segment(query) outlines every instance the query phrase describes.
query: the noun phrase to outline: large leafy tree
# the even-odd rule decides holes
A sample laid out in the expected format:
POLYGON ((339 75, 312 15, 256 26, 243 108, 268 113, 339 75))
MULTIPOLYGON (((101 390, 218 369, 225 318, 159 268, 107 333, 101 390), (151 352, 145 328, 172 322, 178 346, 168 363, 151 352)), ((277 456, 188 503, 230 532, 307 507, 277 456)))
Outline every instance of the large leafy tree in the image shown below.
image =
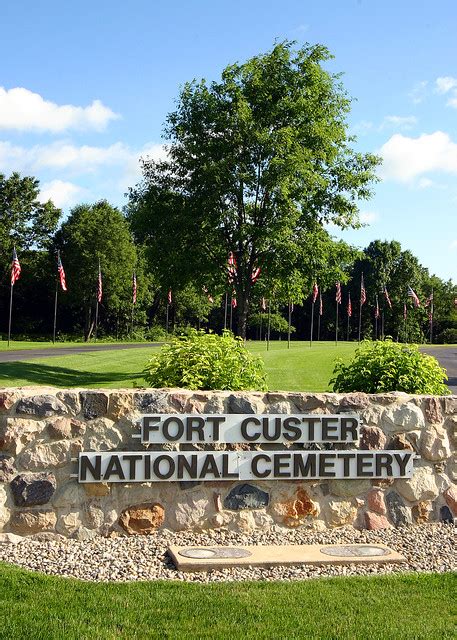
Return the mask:
POLYGON ((147 243, 156 262, 158 274, 166 287, 170 280, 186 281, 192 279, 208 286, 214 283, 224 286, 227 280, 227 256, 233 251, 238 266, 233 282, 238 301, 238 331, 243 337, 254 285, 251 276, 257 266, 272 279, 283 272, 285 263, 302 273, 300 248, 312 222, 333 222, 341 227, 358 225, 358 200, 370 197, 378 157, 355 152, 352 147, 353 139, 348 135, 346 118, 351 102, 337 76, 326 71, 324 65, 332 57, 326 47, 307 45, 295 51, 291 41, 275 45, 270 52, 255 57, 242 64, 233 64, 223 71, 221 80, 208 83, 204 80, 187 83, 181 91, 176 110, 168 116, 165 134, 169 142, 167 160, 162 162, 144 161, 144 182, 131 191, 128 213, 136 238, 147 243))

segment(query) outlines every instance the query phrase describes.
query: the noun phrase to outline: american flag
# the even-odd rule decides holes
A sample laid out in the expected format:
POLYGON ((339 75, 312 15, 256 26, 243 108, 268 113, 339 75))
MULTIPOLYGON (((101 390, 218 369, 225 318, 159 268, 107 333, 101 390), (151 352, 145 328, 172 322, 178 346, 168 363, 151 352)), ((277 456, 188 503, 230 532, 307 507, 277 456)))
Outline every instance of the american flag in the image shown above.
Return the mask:
POLYGON ((424 304, 425 307, 428 307, 433 301, 433 294, 432 292, 426 300, 424 304))
POLYGON ((252 273, 251 276, 251 282, 254 284, 258 279, 260 275, 261 270, 260 267, 256 267, 252 273))
POLYGON ((172 292, 171 287, 168 292, 168 294, 167 298, 168 304, 172 304, 172 292))
POLYGON ((417 308, 420 306, 420 302, 418 296, 410 286, 408 286, 408 288, 407 295, 412 298, 415 308, 417 308))
POLYGON ((237 306, 236 292, 234 290, 232 293, 231 304, 232 308, 236 308, 237 306))
POLYGON ((267 307, 266 300, 264 297, 262 297, 261 302, 261 309, 264 311, 266 311, 267 307))
POLYGON ((352 317, 352 305, 351 300, 350 293, 348 294, 348 298, 347 313, 348 317, 352 317))
POLYGON ((405 322, 407 318, 407 307, 406 303, 404 303, 404 306, 403 315, 405 322))
POLYGON ((317 283, 314 283, 313 288, 313 294, 312 301, 313 305, 315 303, 319 293, 319 289, 317 283))
POLYGON ((99 262, 98 280, 97 287, 97 301, 100 303, 102 300, 103 291, 102 282, 102 276, 100 264, 99 262))
POLYGON ((137 283, 136 272, 133 272, 132 281, 132 300, 133 304, 136 304, 137 300, 137 283))
POLYGON ((380 315, 380 311, 379 306, 378 296, 376 294, 376 301, 375 314, 375 318, 378 319, 379 319, 380 315))
POLYGON ((387 290, 386 286, 384 286, 383 293, 385 297, 387 303, 390 309, 392 309, 392 304, 387 290))
POLYGON ((289 302, 289 308, 291 314, 294 310, 294 304, 293 302, 289 302))
POLYGON ((366 290, 364 284, 364 278, 362 273, 361 280, 361 287, 360 300, 360 304, 362 307, 365 303, 367 299, 366 294, 366 290))
POLYGON ((339 280, 336 284, 336 300, 337 304, 341 304, 342 300, 341 287, 339 280))
POLYGON ((322 296, 320 293, 319 300, 319 315, 322 316, 323 312, 323 307, 322 296))
POLYGON ((19 279, 21 272, 21 268, 16 251, 14 247, 13 252, 11 270, 11 285, 14 285, 17 280, 19 279))
POLYGON ((232 251, 229 252, 228 265, 228 280, 231 284, 233 282, 236 275, 236 260, 232 251))
POLYGON ((207 296, 208 300, 212 305, 214 301, 214 299, 205 286, 203 286, 203 291, 207 296))
POLYGON ((65 272, 62 263, 60 255, 60 251, 58 251, 57 254, 57 264, 58 274, 60 281, 61 287, 63 291, 67 291, 66 280, 65 272))

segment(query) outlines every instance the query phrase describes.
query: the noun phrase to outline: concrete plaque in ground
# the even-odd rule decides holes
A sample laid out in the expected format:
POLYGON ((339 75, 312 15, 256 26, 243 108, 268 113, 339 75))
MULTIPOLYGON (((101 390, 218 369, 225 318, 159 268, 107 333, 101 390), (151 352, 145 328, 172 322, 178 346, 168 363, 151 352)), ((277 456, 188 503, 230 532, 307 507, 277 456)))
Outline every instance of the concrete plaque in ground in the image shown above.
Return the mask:
POLYGON ((382 544, 369 545, 363 544, 352 544, 348 545, 297 545, 267 546, 246 546, 234 547, 212 546, 186 547, 171 546, 167 549, 177 569, 183 571, 204 571, 236 566, 261 566, 266 568, 277 565, 296 565, 305 564, 318 565, 363 563, 361 564, 378 563, 397 563, 406 561, 404 557, 382 544))

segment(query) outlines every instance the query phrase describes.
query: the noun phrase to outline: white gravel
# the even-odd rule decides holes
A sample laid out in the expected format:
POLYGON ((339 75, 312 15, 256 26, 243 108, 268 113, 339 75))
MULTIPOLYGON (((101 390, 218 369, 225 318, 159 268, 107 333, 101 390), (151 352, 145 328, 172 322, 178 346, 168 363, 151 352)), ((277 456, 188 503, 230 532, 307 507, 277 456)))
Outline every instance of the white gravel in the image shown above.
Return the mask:
POLYGON ((456 570, 455 526, 447 524, 429 524, 402 528, 373 531, 357 531, 350 526, 317 533, 305 529, 287 530, 279 527, 265 532, 254 532, 248 535, 221 530, 214 530, 202 533, 161 531, 149 536, 117 537, 110 538, 98 537, 82 542, 61 537, 52 539, 42 535, 40 539, 29 537, 16 544, 6 543, 0 544, 0 561, 52 575, 72 577, 88 581, 113 582, 166 579, 199 582, 240 581, 251 580, 298 580, 326 576, 349 575, 373 575, 409 572, 431 572, 442 573, 456 570), (336 544, 340 543, 383 543, 407 557, 407 562, 401 564, 329 566, 324 567, 306 566, 277 567, 268 569, 251 567, 226 569, 218 571, 187 573, 177 572, 165 551, 171 544, 191 546, 199 545, 294 544, 336 544))

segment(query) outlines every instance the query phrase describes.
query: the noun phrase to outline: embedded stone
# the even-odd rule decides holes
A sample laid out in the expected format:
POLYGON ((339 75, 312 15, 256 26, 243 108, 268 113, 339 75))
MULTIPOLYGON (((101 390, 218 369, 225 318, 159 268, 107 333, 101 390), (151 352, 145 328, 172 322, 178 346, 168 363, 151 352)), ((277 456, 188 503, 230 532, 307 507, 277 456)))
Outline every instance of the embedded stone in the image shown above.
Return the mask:
POLYGON ((379 489, 372 489, 367 496, 367 503, 369 510, 382 515, 386 514, 386 508, 383 491, 379 489))
POLYGON ((365 523, 365 528, 369 530, 376 530, 383 529, 392 528, 392 526, 384 515, 378 513, 368 512, 370 511, 364 513, 365 523))
POLYGON ((130 535, 145 535, 153 533, 163 524, 165 517, 165 511, 161 504, 143 504, 129 507, 122 512, 119 518, 119 525, 130 535))
POLYGON ((107 393, 99 391, 86 391, 80 393, 83 414, 86 419, 91 420, 96 418, 105 416, 107 414, 109 397, 107 393))
POLYGON ((15 462, 14 457, 7 454, 0 454, 0 483, 7 483, 11 481, 17 473, 15 466, 15 462))
POLYGON ((111 488, 109 484, 104 482, 98 483, 84 483, 83 486, 85 491, 88 496, 93 497, 104 497, 110 494, 111 488))
POLYGON ((81 421, 74 418, 71 418, 70 422, 71 430, 71 437, 74 438, 83 436, 85 433, 87 428, 86 424, 81 421))
POLYGON ((5 391, 0 393, 0 412, 6 412, 10 410, 14 404, 18 396, 16 392, 10 391, 5 391))
POLYGON ((39 433, 45 428, 45 422, 31 419, 17 418, 6 418, 5 423, 0 426, 0 440, 2 450, 8 451, 16 455, 39 433))
POLYGON ((410 510, 405 505, 400 496, 394 491, 387 494, 386 500, 387 510, 390 518, 396 527, 413 523, 410 510))
POLYGON ((314 517, 318 516, 320 512, 320 508, 318 504, 311 499, 307 492, 300 487, 289 499, 281 500, 273 503, 271 508, 274 515, 280 518, 281 522, 287 526, 294 527, 301 525, 309 516, 314 517))
POLYGON ((330 480, 329 483, 330 493, 340 497, 353 497, 367 493, 371 489, 371 484, 369 480, 361 479, 347 480, 349 479, 343 479, 341 480, 330 480))
POLYGON ((40 444, 25 450, 18 458, 18 464, 22 467, 32 471, 44 469, 51 467, 55 468, 62 467, 70 461, 70 452, 71 444, 67 441, 59 441, 49 444, 40 444))
POLYGON ((454 455, 446 461, 445 466, 446 464, 446 472, 451 481, 456 482, 457 484, 457 456, 454 455))
POLYGON ((194 492, 186 496, 179 500, 174 511, 170 510, 168 518, 173 528, 177 530, 194 529, 200 529, 207 528, 211 518, 214 514, 215 510, 214 501, 211 501, 205 491, 194 492))
POLYGON ((433 461, 438 461, 446 459, 451 455, 450 445, 448 435, 446 431, 443 427, 436 425, 427 427, 426 431, 423 431, 420 443, 420 451, 422 456, 426 459, 433 461))
POLYGON ((348 524, 353 524, 357 516, 357 509, 351 502, 344 500, 329 500, 327 507, 327 521, 330 526, 340 526, 348 524))
POLYGON ((16 506, 32 506, 45 504, 50 500, 54 493, 56 488, 56 481, 55 476, 51 473, 38 473, 36 474, 28 473, 17 475, 11 482, 10 486, 16 506))
POLYGON ((422 466, 414 469, 413 477, 406 479, 397 479, 395 485, 398 492, 405 498, 411 502, 415 502, 433 500, 440 494, 440 485, 432 467, 426 466, 422 466))
POLYGON ((361 413, 361 417, 363 425, 370 427, 378 427, 381 421, 381 416, 385 409, 382 405, 375 404, 377 405, 368 405, 361 413))
POLYGON ((443 495, 448 506, 453 513, 453 514, 457 516, 457 485, 452 485, 446 489, 443 493, 443 495))
POLYGON ((53 506, 59 508, 71 507, 82 504, 86 498, 86 494, 84 490, 86 485, 77 483, 73 480, 70 480, 56 490, 52 502, 53 506))
POLYGON ((232 394, 228 398, 228 413, 239 414, 256 414, 256 409, 255 402, 248 398, 232 394))
POLYGON ((64 404, 54 396, 50 395, 35 395, 35 396, 23 398, 19 401, 16 407, 16 414, 32 415, 41 418, 49 417, 55 415, 60 415, 65 414, 67 410, 64 404))
POLYGON ((448 524, 452 524, 454 523, 454 519, 452 514, 448 506, 446 505, 445 505, 440 508, 440 521, 448 524))
POLYGON ((382 423, 386 430, 396 432, 404 432, 424 428, 425 424, 425 420, 421 410, 414 404, 410 402, 405 404, 399 405, 386 409, 382 415, 382 423))
POLYGON ((8 521, 10 516, 10 512, 6 505, 7 505, 7 493, 4 487, 0 485, 0 530, 2 530, 5 525, 8 521))
POLYGON ((18 544, 18 543, 23 541, 23 537, 12 533, 0 533, 0 544, 18 544))
POLYGON ((443 416, 441 406, 441 402, 439 398, 434 397, 430 397, 425 399, 424 406, 424 411, 426 419, 429 423, 434 424, 438 424, 443 422, 443 416))
POLYGON ((345 396, 341 399, 339 407, 341 412, 350 411, 361 411, 366 408, 369 404, 369 400, 368 396, 364 393, 355 392, 345 396))
POLYGON ((82 523, 79 511, 68 511, 61 514, 58 519, 56 523, 56 530, 61 534, 67 537, 74 537, 77 531, 82 527, 82 523))
POLYGON ((122 435, 119 429, 115 428, 113 422, 105 418, 91 419, 90 429, 87 429, 84 443, 87 449, 97 451, 107 451, 116 449, 122 444, 122 435))
POLYGON ((52 422, 48 422, 47 426, 47 430, 50 438, 58 440, 64 439, 68 439, 72 437, 71 426, 70 418, 60 417, 52 422))
POLYGON ((231 510, 254 509, 258 509, 268 505, 269 501, 269 494, 266 492, 259 489, 255 486, 250 484, 243 484, 233 487, 224 499, 224 508, 231 510))
POLYGON ((372 427, 362 426, 360 432, 360 449, 367 450, 371 450, 384 449, 387 439, 385 434, 380 428, 376 427, 372 427))
POLYGON ((415 451, 413 446, 406 437, 405 434, 398 434, 391 438, 387 446, 387 450, 404 450, 415 451))
POLYGON ((457 395, 452 395, 454 396, 445 396, 444 399, 444 410, 445 414, 450 415, 457 413, 457 395))
POLYGON ((81 410, 81 405, 78 391, 57 391, 56 397, 67 406, 71 414, 75 416, 79 414, 81 410))
POLYGON ((204 413, 210 414, 211 413, 215 413, 217 414, 224 413, 225 409, 224 402, 224 398, 219 395, 214 395, 209 398, 204 408, 204 413))
POLYGON ((157 391, 155 392, 137 392, 133 394, 133 403, 136 410, 142 413, 148 413, 159 414, 168 413, 170 409, 168 399, 168 394, 162 391, 157 391))
POLYGON ((51 531, 55 529, 57 517, 54 511, 14 511, 10 520, 9 526, 15 533, 23 535, 30 535, 45 531, 51 531))
POLYGON ((117 420, 133 412, 133 395, 129 393, 123 392, 111 392, 109 400, 108 413, 113 419, 117 420))
POLYGON ((432 503, 424 501, 418 503, 412 507, 412 514, 414 521, 418 524, 423 524, 429 522, 430 517, 432 510, 432 503))

